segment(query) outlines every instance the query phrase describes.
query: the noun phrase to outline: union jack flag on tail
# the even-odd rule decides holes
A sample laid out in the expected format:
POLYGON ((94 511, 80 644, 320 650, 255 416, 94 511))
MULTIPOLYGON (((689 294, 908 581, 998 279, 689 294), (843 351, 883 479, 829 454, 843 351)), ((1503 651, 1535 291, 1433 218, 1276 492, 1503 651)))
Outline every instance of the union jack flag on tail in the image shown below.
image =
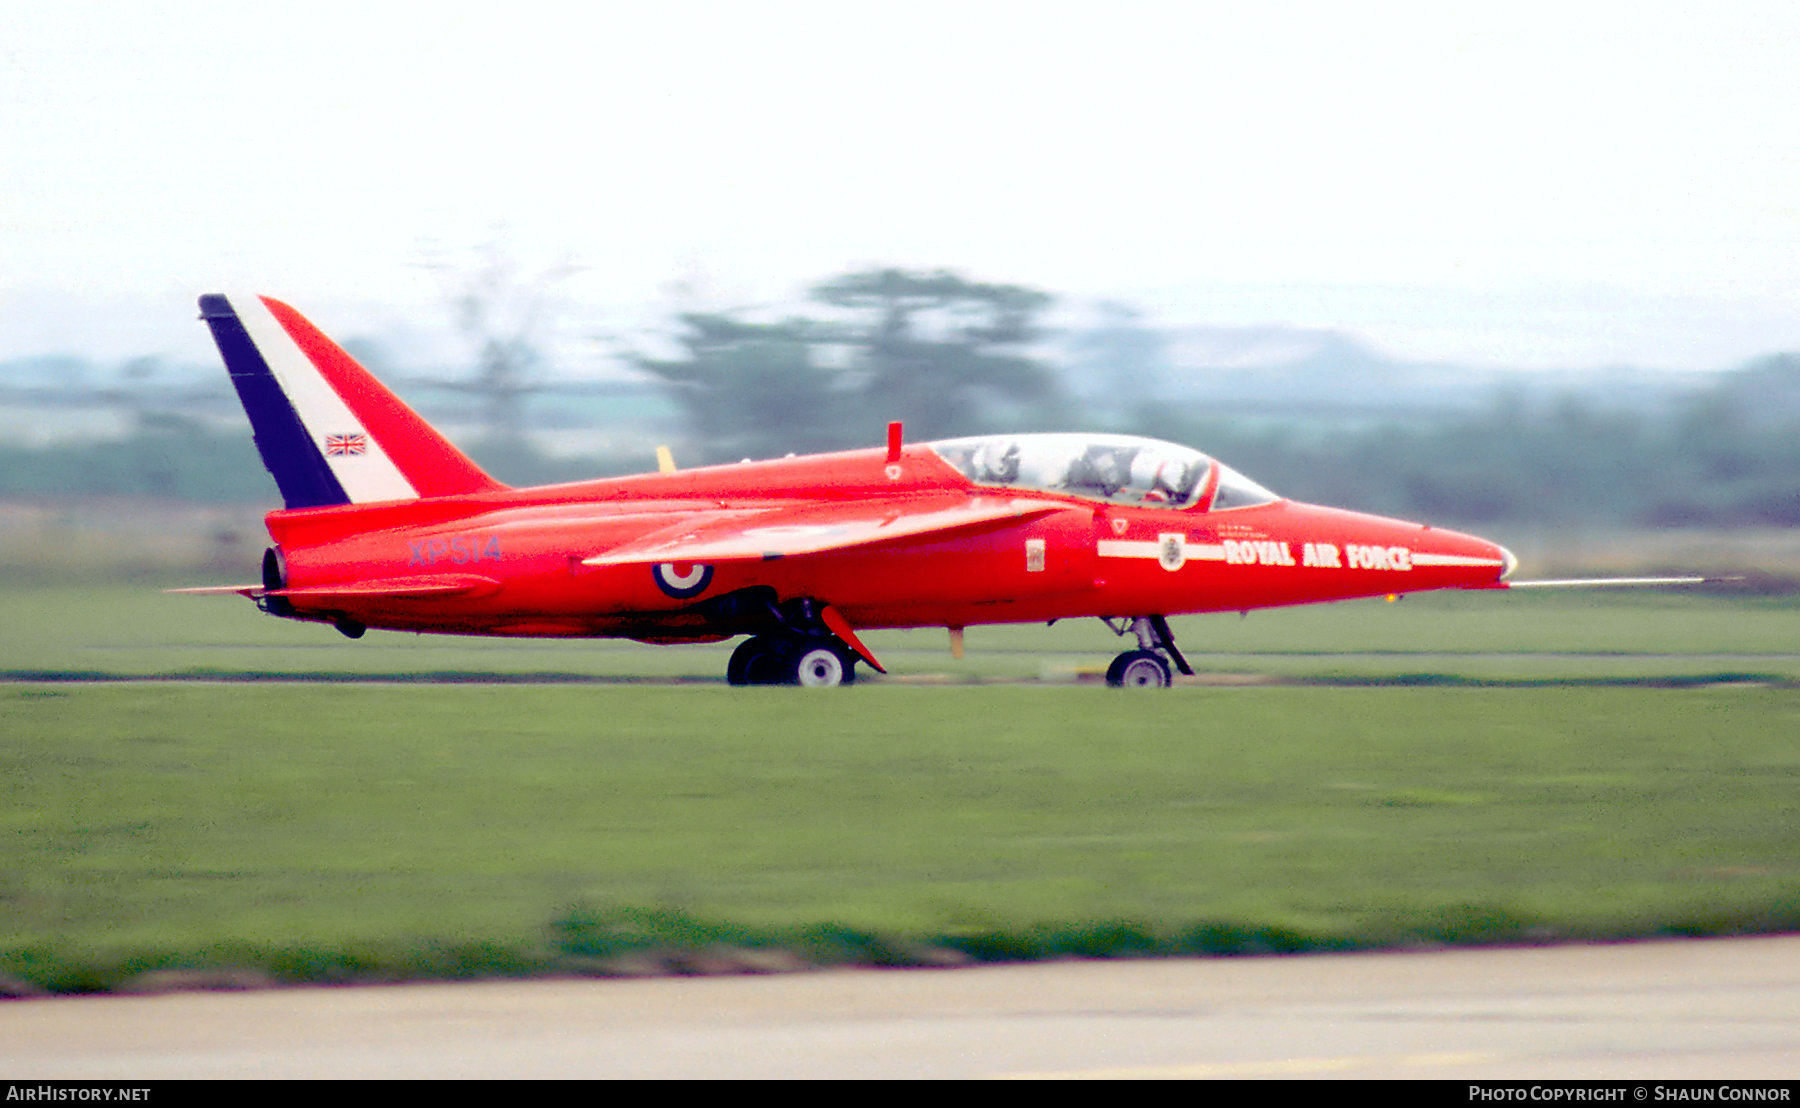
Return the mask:
POLYGON ((253 427, 255 442, 289 509, 372 503, 494 491, 503 489, 337 345, 286 304, 266 297, 208 294, 199 304, 253 427))

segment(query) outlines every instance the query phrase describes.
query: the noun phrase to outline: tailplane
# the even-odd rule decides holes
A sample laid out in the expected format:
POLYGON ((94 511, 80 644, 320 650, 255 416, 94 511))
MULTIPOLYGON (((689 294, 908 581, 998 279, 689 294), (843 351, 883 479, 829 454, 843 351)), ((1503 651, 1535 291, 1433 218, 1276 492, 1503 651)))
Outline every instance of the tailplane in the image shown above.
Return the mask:
POLYGON ((262 460, 276 482, 289 509, 467 494, 505 488, 458 450, 350 356, 287 304, 265 297, 211 294, 200 297, 201 316, 209 327, 248 416, 262 460))

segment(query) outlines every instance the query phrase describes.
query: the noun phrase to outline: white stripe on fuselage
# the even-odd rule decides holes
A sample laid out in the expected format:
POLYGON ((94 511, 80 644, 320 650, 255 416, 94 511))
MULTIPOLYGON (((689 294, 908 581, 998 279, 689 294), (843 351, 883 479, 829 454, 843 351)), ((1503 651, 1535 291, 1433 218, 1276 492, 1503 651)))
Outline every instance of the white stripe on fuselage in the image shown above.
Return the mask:
MULTIPOLYGON (((1099 540, 1097 546, 1097 552, 1099 557, 1162 559, 1161 543, 1153 541, 1099 540)), ((1184 548, 1185 560, 1209 560, 1222 561, 1226 557, 1223 544, 1186 544, 1184 548)))
POLYGON ((1498 559, 1454 555, 1413 552, 1411 556, 1412 565, 1419 566, 1480 567, 1487 566, 1500 566, 1504 564, 1502 560, 1498 559))
POLYGON ((227 298, 302 423, 308 435, 353 503, 417 498, 418 493, 371 433, 365 428, 258 296, 231 295, 227 298), (367 445, 361 454, 334 455, 325 451, 326 436, 362 434, 367 445))

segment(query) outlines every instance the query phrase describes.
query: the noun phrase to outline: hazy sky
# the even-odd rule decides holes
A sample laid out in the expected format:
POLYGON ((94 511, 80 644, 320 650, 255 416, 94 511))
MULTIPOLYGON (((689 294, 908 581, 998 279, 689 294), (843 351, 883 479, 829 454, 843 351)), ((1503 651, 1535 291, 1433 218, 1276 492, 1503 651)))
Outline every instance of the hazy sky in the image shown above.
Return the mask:
POLYGON ((685 285, 719 305, 781 302, 824 276, 872 263, 954 268, 982 280, 1026 283, 1081 302, 1129 298, 1165 321, 1300 324, 1354 329, 1400 356, 1528 365, 1722 367, 1800 340, 1800 4, 1440 3, 820 2, 197 3, 0 0, 0 355, 107 342, 208 357, 192 307, 199 292, 239 289, 277 294, 341 334, 389 310, 444 329, 443 280, 419 263, 499 240, 530 269, 571 261, 569 328, 633 326, 685 285), (71 295, 104 307, 75 335, 55 307, 71 295))

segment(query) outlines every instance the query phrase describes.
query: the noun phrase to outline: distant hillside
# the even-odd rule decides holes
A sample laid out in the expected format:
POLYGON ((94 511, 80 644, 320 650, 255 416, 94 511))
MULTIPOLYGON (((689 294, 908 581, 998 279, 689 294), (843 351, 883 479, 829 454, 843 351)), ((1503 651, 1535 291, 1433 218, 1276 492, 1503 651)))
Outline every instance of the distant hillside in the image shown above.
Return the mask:
POLYGON ((1736 372, 1722 377, 1719 383, 1719 395, 1754 427, 1763 428, 1800 424, 1800 352, 1773 355, 1753 361, 1736 372))
POLYGON ((1416 362, 1390 357, 1352 335, 1333 330, 1278 327, 1188 327, 1168 334, 1167 399, 1183 406, 1198 406, 1250 416, 1423 416, 1460 414, 1484 408, 1504 393, 1530 402, 1569 396, 1597 408, 1645 412, 1660 411, 1717 383, 1718 374, 1621 367, 1598 370, 1532 371, 1475 368, 1444 363, 1416 362))

